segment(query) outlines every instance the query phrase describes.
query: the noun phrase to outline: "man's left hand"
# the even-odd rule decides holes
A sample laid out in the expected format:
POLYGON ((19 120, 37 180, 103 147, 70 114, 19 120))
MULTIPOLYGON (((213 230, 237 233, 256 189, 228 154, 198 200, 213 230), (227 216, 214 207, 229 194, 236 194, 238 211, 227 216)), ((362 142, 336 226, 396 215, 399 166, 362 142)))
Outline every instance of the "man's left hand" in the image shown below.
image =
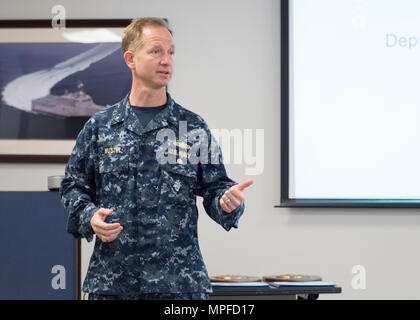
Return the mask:
POLYGON ((241 204, 244 199, 244 197, 243 190, 253 184, 253 179, 249 179, 239 184, 233 186, 224 193, 219 202, 222 208, 225 212, 229 213, 236 209, 241 204))

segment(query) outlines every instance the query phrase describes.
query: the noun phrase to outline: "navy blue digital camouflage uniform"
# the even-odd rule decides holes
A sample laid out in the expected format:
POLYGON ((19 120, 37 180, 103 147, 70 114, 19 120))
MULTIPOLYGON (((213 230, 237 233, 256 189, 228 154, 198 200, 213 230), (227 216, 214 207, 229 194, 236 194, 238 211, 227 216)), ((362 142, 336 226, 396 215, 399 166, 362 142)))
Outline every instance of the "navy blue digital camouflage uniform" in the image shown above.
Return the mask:
POLYGON ((196 205, 196 196, 202 197, 205 210, 210 217, 228 231, 238 225, 238 221, 244 210, 244 202, 231 213, 224 212, 218 202, 226 190, 237 183, 227 177, 219 146, 215 142, 205 121, 198 115, 179 105, 167 93, 167 107, 160 112, 144 128, 130 107, 128 99, 129 93, 122 101, 91 117, 80 132, 66 168, 60 191, 61 200, 69 215, 67 230, 77 238, 93 239, 94 233, 90 223, 92 215, 101 207, 114 210, 113 214, 107 217, 106 222, 119 222, 124 228, 114 241, 102 242, 97 236, 82 291, 101 295, 128 296, 151 293, 208 293, 212 290, 197 238, 197 225, 198 213, 196 205), (202 142, 208 153, 208 162, 191 163, 186 155, 194 142, 179 139, 180 121, 187 125, 187 131, 202 130, 207 134, 208 140, 202 142), (177 155, 178 162, 169 161, 165 164, 157 160, 156 153, 164 143, 157 136, 162 129, 169 129, 176 133, 176 141, 172 142, 171 152, 177 155))

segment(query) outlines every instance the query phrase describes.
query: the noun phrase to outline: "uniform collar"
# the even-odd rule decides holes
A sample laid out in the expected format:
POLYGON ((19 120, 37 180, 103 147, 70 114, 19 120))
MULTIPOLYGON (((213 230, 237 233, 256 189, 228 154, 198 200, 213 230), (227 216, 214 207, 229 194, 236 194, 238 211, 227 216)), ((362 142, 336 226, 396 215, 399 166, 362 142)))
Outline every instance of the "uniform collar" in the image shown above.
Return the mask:
POLYGON ((119 103, 113 112, 112 115, 111 125, 121 122, 125 122, 128 129, 135 132, 139 134, 143 133, 163 127, 167 126, 169 122, 177 126, 179 119, 179 110, 178 106, 167 91, 167 99, 166 108, 155 117, 146 127, 141 130, 142 127, 139 120, 130 107, 129 99, 130 91, 119 103))

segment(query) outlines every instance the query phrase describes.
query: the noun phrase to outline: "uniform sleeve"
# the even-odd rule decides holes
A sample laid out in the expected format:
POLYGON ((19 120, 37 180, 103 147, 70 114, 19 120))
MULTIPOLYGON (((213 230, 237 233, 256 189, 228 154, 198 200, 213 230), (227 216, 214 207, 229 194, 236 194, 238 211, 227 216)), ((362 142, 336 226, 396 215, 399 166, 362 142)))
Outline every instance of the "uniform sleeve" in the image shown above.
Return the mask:
POLYGON ((60 193, 61 201, 65 208, 68 214, 67 231, 72 234, 77 238, 85 238, 90 242, 93 238, 94 233, 90 223, 91 218, 98 209, 95 203, 96 188, 95 187, 94 160, 95 154, 92 145, 94 141, 92 131, 92 124, 94 121, 90 119, 79 134, 69 160, 65 169, 65 176, 61 184, 60 193))
POLYGON ((241 205, 232 212, 228 213, 223 210, 219 202, 224 193, 231 187, 237 183, 228 177, 224 166, 222 154, 220 146, 211 134, 207 126, 206 131, 209 138, 208 141, 208 159, 207 163, 198 163, 198 184, 197 195, 203 197, 203 205, 207 214, 216 222, 222 226, 227 232, 233 227, 238 229, 238 222, 243 213, 245 208, 244 201, 242 201, 241 205))

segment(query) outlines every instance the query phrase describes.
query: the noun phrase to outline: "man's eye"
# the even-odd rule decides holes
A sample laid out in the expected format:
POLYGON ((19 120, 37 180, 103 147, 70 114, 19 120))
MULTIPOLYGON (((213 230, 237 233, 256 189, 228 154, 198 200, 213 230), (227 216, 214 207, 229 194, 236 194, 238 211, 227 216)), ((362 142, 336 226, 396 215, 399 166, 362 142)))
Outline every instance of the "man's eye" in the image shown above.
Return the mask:
POLYGON ((154 54, 158 54, 160 52, 159 49, 155 49, 151 52, 154 54))

